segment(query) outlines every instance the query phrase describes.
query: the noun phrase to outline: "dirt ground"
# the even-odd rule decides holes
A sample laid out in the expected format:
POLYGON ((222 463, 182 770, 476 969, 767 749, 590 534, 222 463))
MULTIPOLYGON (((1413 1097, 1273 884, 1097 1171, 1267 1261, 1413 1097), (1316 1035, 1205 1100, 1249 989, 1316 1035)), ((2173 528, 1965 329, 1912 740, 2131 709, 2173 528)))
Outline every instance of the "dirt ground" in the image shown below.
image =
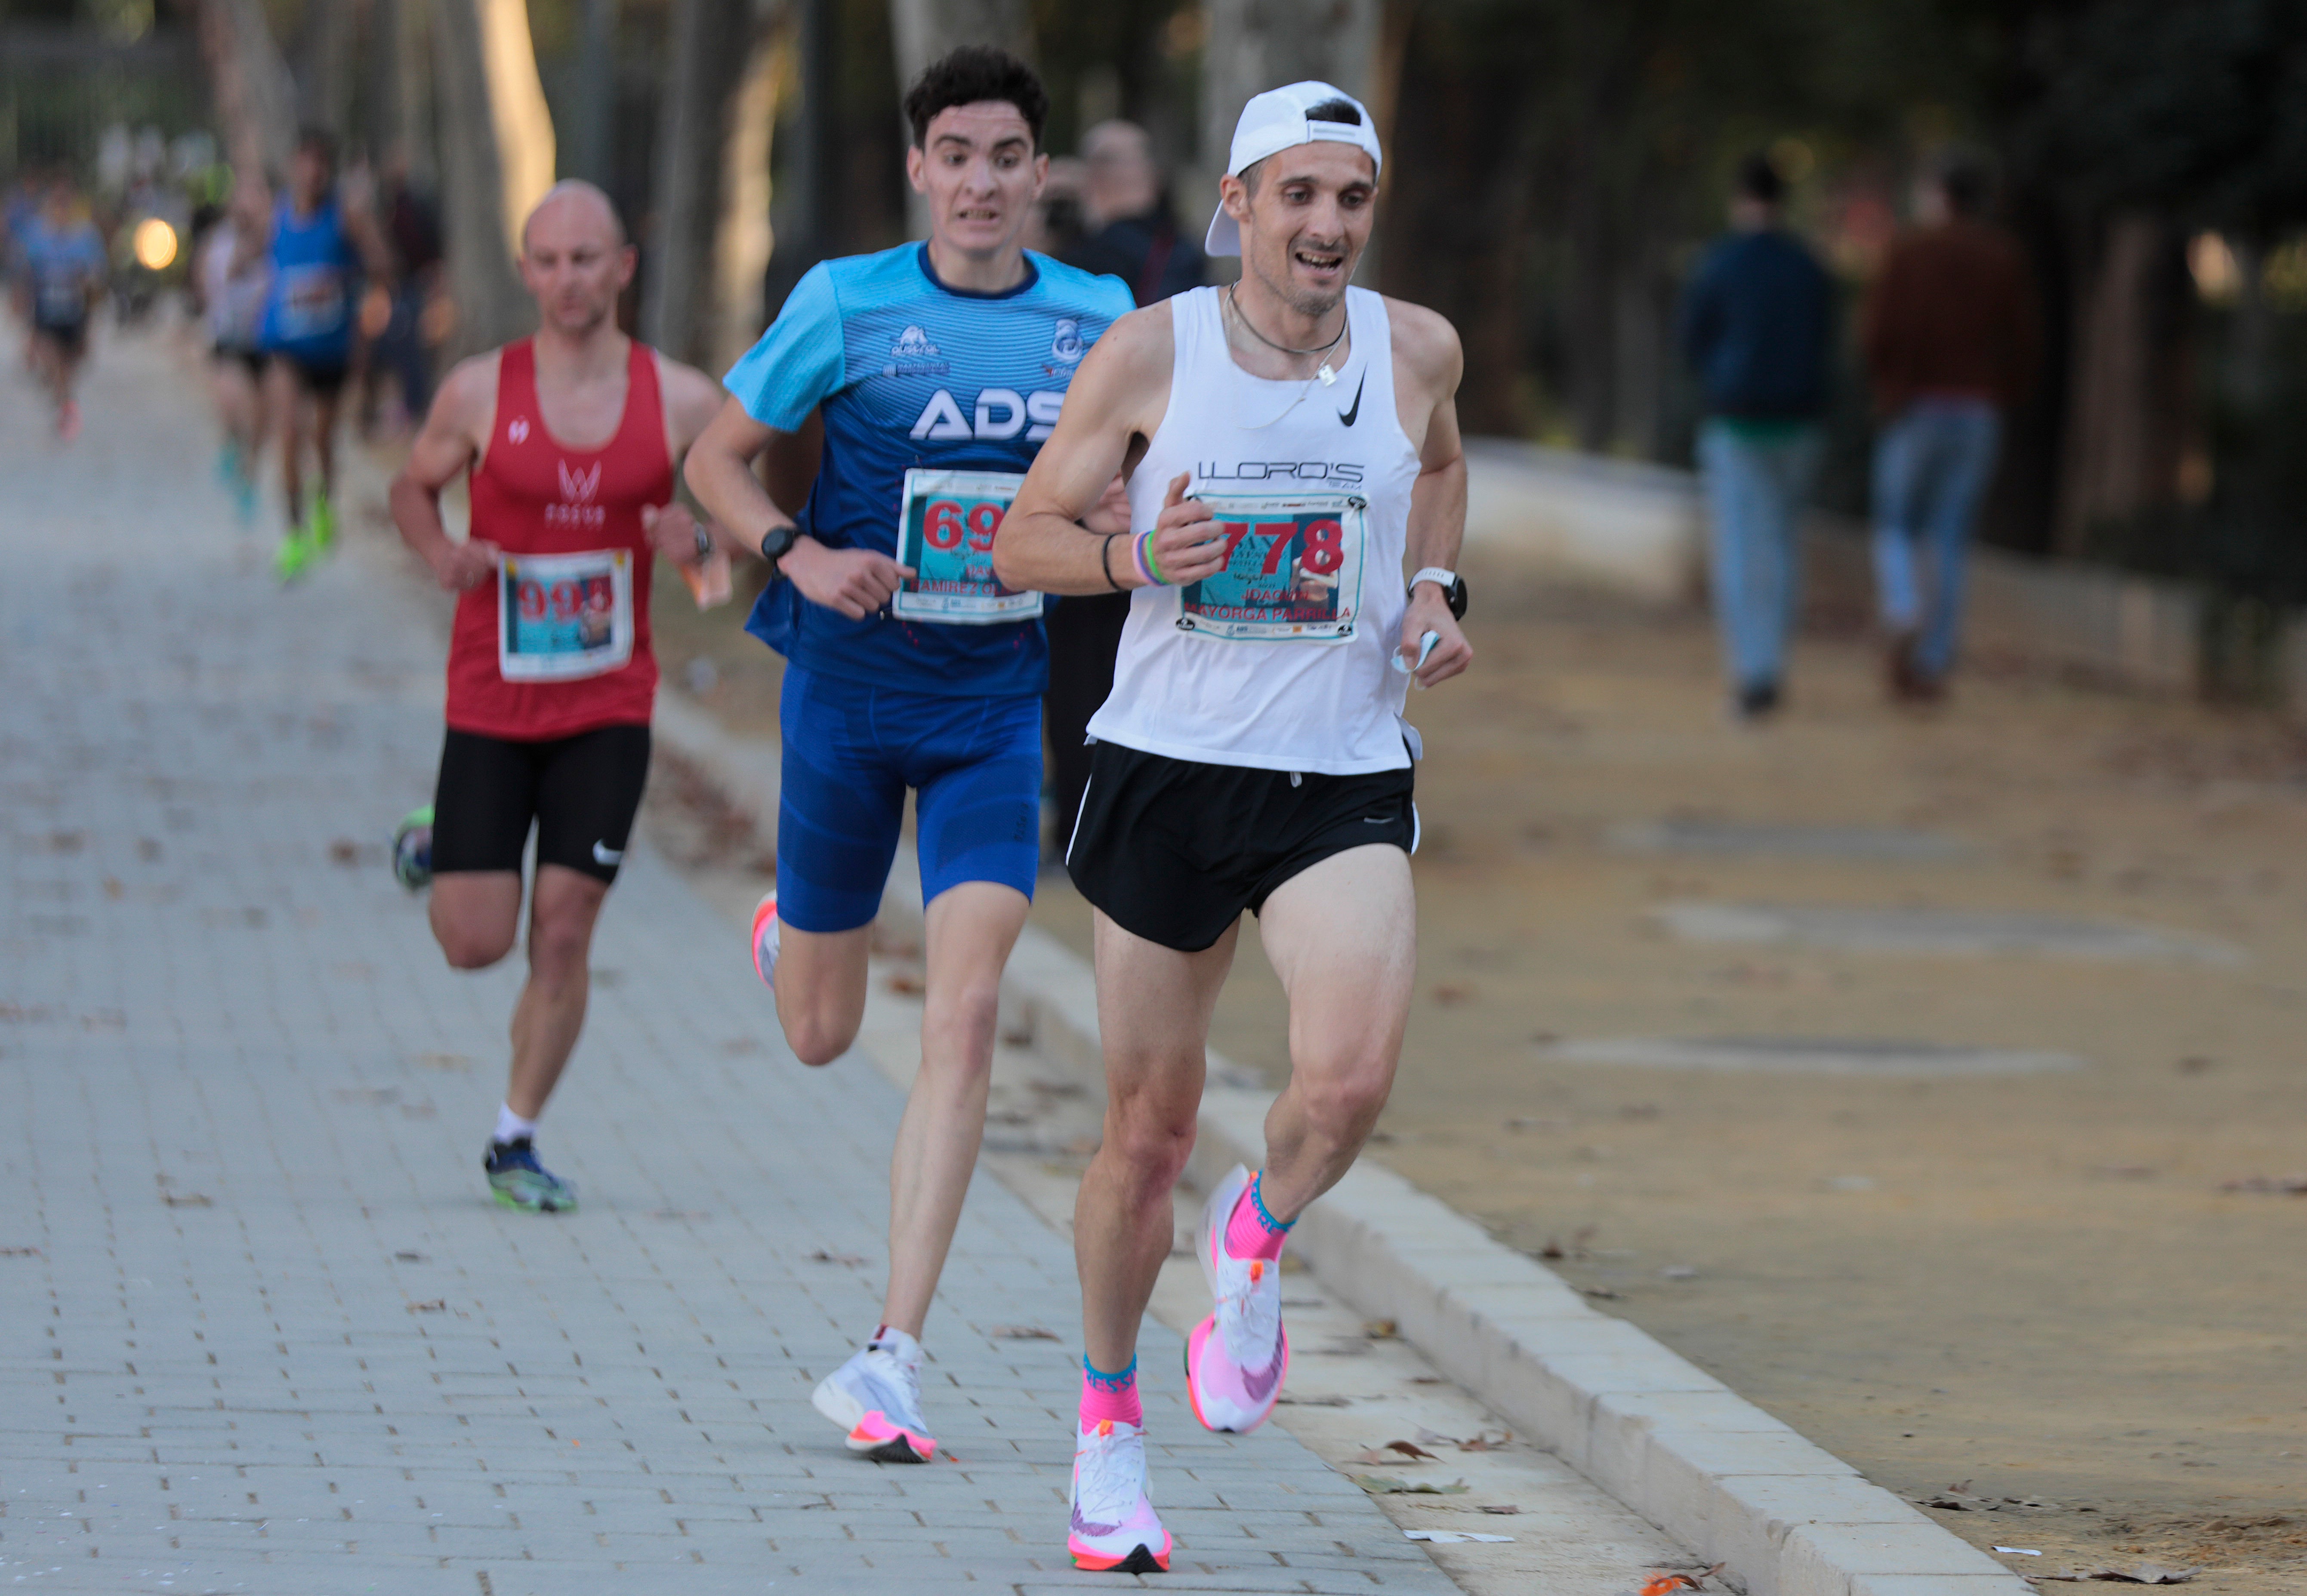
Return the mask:
MULTIPOLYGON (((1540 588, 1473 559, 1475 674, 1411 705, 1429 751, 1420 776, 1420 990, 1400 1081, 1374 1153, 1887 1487, 1981 1545, 2042 1550, 2003 1559, 2027 1575, 2153 1560, 2201 1567, 2204 1592, 2307 1592, 2307 1197, 2225 1187, 2307 1173, 2307 1091, 2298 1041, 2307 1001, 2307 744, 2274 716, 2090 691, 2008 662, 1967 674, 1944 710, 1895 713, 1882 702, 1872 651, 1854 634, 1805 639, 1784 718, 1755 731, 1725 722, 1705 622, 1540 588), (1690 901, 2013 910, 2196 932, 2241 950, 2235 963, 1885 952, 1679 941, 1651 911, 1690 901), (1565 1041, 1623 1037, 1824 1037, 2053 1051, 2086 1061, 2067 1073, 1916 1079, 1595 1066, 1551 1055, 1565 1041), (1970 845, 1968 856, 1913 861, 1632 852, 1614 829, 1661 819, 1915 830, 1970 845)), ((775 664, 725 610, 699 618, 668 583, 656 612, 667 678, 742 731, 774 732, 775 664)), ((1280 992, 1249 935, 1221 1008, 1214 1045, 1278 1083, 1288 1065, 1280 992)), ((1036 920, 1085 948, 1087 909, 1058 875, 1044 879, 1036 920)))

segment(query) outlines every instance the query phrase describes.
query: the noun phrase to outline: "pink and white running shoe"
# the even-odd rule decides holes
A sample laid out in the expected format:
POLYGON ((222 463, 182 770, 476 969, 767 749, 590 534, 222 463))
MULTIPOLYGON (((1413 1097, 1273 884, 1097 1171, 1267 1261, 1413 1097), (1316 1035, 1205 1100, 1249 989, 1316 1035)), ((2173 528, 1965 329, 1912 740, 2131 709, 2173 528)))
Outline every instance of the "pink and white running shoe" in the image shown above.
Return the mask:
POLYGON ((1107 1420, 1078 1434, 1072 1487, 1068 1549, 1078 1569, 1139 1574, 1169 1571, 1172 1540, 1151 1505, 1145 1490, 1146 1475, 1142 1429, 1124 1421, 1107 1420))
POLYGON ((1250 1182, 1249 1171, 1239 1165, 1212 1192, 1202 1218, 1197 1246, 1205 1277, 1216 1300, 1215 1311, 1193 1330, 1186 1346, 1188 1392, 1196 1416, 1209 1430, 1241 1433, 1252 1431, 1269 1417, 1279 1398, 1289 1365, 1289 1345, 1281 1320, 1281 1276, 1277 1263, 1261 1259, 1236 1259, 1226 1253, 1223 1238, 1234 1208, 1250 1182))
POLYGON ((773 978, 780 944, 779 923, 776 914, 776 895, 773 889, 759 901, 754 913, 751 927, 750 944, 756 971, 763 983, 773 987, 773 978))
POLYGON ((846 1432, 846 1447, 879 1463, 931 1463, 938 1448, 920 1413, 920 1370, 923 1355, 919 1343, 905 1332, 890 1329, 853 1355, 817 1386, 811 1405, 846 1432))

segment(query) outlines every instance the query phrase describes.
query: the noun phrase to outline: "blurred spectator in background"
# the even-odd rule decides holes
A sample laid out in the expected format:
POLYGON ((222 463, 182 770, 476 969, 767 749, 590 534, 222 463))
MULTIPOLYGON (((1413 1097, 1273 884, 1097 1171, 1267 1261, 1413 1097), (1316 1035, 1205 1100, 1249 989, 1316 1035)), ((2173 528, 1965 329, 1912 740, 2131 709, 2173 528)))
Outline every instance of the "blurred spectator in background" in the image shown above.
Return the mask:
POLYGON ((253 517, 257 491, 255 477, 264 432, 262 383, 266 361, 259 342, 272 274, 270 254, 271 195, 261 178, 248 174, 237 180, 223 219, 206 235, 195 261, 195 279, 211 343, 212 391, 224 433, 218 468, 244 521, 253 517))
POLYGON ((2034 379, 2041 346, 2036 290, 2018 244, 1983 219, 1992 187, 1984 164, 1960 155, 1943 162, 1917 187, 1914 228, 1894 245, 1865 304, 1860 322, 1863 351, 1882 427, 1875 446, 1873 488, 1874 542, 1880 612, 1889 637, 1887 667, 1890 693, 1906 702, 1940 699, 1958 647, 1967 550, 1977 511, 1994 473, 2004 415, 2025 396, 2034 379), (1918 571, 1918 545, 1927 545, 1927 573, 1918 571))
POLYGON ((34 373, 54 399, 56 435, 67 442, 77 436, 81 423, 73 387, 87 349, 93 305, 103 292, 109 269, 107 253, 87 204, 67 176, 53 176, 37 212, 25 220, 13 242, 20 268, 16 288, 30 332, 30 356, 34 373))
POLYGON ((1025 244, 1027 248, 1067 261, 1073 260, 1085 236, 1083 204, 1087 178, 1085 163, 1077 157, 1052 156, 1025 244))
POLYGON ((1082 139, 1081 154, 1085 177, 1081 202, 1084 237, 1067 261, 1084 269, 1122 278, 1141 307, 1203 284, 1206 263, 1198 244, 1179 233, 1145 129, 1125 121, 1108 121, 1091 127, 1082 139))
MULTIPOLYGON (((403 421, 419 423, 429 410, 434 383, 431 353, 424 336, 424 312, 441 288, 443 261, 441 223, 436 202, 413 184, 405 154, 397 153, 387 162, 381 197, 383 229, 398 273, 390 301, 390 316, 374 350, 378 363, 396 377, 403 421)), ((386 431, 398 433, 401 425, 389 421, 386 431)))
POLYGON ((1809 249, 1781 226, 1785 183, 1766 156, 1757 153, 1740 163, 1729 210, 1732 232, 1706 253, 1687 287, 1679 313, 1678 336, 1684 356, 1701 380, 1706 411, 1697 444, 1711 523, 1711 568, 1714 604, 1737 716, 1753 721, 1774 712, 1781 701, 1785 649, 1797 616, 1800 588, 1799 520, 1822 453, 1832 309, 1830 279, 1809 249))
MULTIPOLYGON (((1079 268, 1122 279, 1141 307, 1203 284, 1207 262, 1196 242, 1179 233, 1145 129, 1124 120, 1099 123, 1084 133, 1079 159, 1062 167, 1055 160, 1044 193, 1044 230, 1054 255, 1079 268)), ((1115 655, 1131 605, 1128 592, 1066 597, 1050 605, 1044 619, 1050 650, 1050 684, 1043 699, 1049 783, 1057 819, 1056 847, 1062 851, 1088 779, 1087 722, 1111 692, 1115 655)), ((1110 491, 1106 507, 1128 514, 1126 495, 1110 491)))

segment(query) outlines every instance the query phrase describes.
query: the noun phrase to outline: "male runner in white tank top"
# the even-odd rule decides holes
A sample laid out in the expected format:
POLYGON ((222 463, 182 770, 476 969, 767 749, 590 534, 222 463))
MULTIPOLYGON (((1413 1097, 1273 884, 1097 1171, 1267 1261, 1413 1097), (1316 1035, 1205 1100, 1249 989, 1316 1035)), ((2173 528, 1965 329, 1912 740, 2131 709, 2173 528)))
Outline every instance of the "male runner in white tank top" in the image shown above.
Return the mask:
POLYGON ((994 541, 996 571, 1010 586, 1068 595, 1136 588, 1110 698, 1089 725, 1098 742, 1067 862, 1096 912, 1094 953, 1110 1096, 1103 1142, 1082 1184, 1075 1230, 1085 1300, 1085 1366, 1068 1544, 1078 1566, 1143 1572, 1168 1566, 1170 1541, 1147 1498, 1134 1358, 1137 1327, 1171 1239, 1171 1193, 1193 1146, 1212 1010, 1232 959, 1242 909, 1261 914, 1262 942, 1290 997, 1292 1077, 1269 1115, 1264 1167, 1234 1171, 1210 1197, 1198 1243, 1217 1309, 1188 1339, 1188 1392, 1205 1427, 1247 1432, 1270 1414, 1287 1368, 1277 1261, 1290 1223, 1351 1165, 1385 1103, 1398 1060, 1414 978, 1411 770, 1415 737, 1400 716, 1411 672, 1428 687, 1465 669, 1464 586, 1451 570, 1462 536, 1466 485, 1454 399, 1462 365, 1457 335, 1437 313, 1346 286, 1369 236, 1381 154, 1368 111, 1329 84, 1305 82, 1254 97, 1239 122, 1208 253, 1242 257, 1239 285, 1189 293, 1119 320, 1082 364, 1059 417, 994 541), (1128 472, 1134 533, 1100 538, 1078 526, 1118 468, 1128 472))

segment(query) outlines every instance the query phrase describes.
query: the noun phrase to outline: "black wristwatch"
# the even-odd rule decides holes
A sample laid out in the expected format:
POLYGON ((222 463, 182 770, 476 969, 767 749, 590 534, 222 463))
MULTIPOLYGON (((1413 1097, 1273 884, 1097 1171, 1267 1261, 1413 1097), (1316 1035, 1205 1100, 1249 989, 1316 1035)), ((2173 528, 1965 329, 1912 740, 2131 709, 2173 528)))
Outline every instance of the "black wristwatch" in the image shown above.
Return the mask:
POLYGON ((1463 620, 1468 604, 1468 590, 1462 577, 1449 570, 1437 567, 1427 567, 1414 573, 1407 585, 1406 593, 1414 594, 1415 588, 1422 582, 1432 581, 1443 588, 1448 607, 1454 619, 1463 620))
POLYGON ((759 551, 770 566, 773 576, 778 574, 778 562, 793 547, 800 536, 799 528, 789 522, 772 528, 762 536, 759 551))

